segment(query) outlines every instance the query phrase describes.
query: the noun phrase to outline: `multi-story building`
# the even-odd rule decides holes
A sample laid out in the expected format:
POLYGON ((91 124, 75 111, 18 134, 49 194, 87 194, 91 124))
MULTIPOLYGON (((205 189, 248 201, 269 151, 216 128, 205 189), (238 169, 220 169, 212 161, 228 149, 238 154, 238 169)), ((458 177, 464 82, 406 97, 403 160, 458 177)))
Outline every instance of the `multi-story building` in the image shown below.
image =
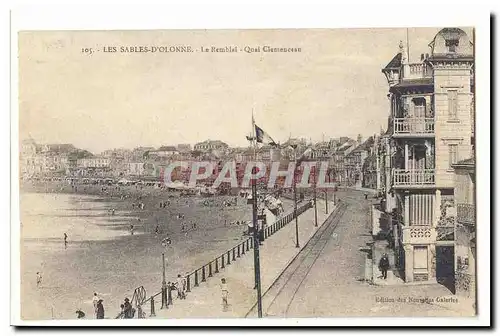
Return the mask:
POLYGON ((62 174, 66 173, 68 169, 72 167, 73 163, 71 154, 77 150, 72 144, 47 144, 37 145, 33 139, 29 139, 22 142, 20 150, 20 172, 21 176, 27 178, 42 174, 62 174))
POLYGON ((368 149, 368 155, 363 163, 362 172, 362 187, 371 189, 376 190, 379 192, 381 191, 381 161, 380 163, 381 140, 379 136, 375 135, 373 137, 373 144, 368 149))
POLYGON ((388 194, 393 195, 393 232, 396 263, 405 282, 422 281, 441 281, 448 284, 453 283, 454 267, 454 217, 456 213, 454 203, 454 177, 453 164, 472 155, 473 71, 474 64, 473 45, 469 37, 461 28, 446 28, 439 31, 429 45, 431 54, 421 54, 419 63, 409 63, 405 47, 400 42, 400 51, 382 71, 388 80, 391 109, 389 128, 391 135, 391 185, 388 194))
POLYGON ((345 175, 347 183, 351 185, 361 186, 363 179, 363 169, 364 163, 367 158, 371 152, 372 147, 374 142, 373 137, 369 137, 365 142, 361 142, 361 138, 358 137, 357 146, 351 150, 346 153, 344 162, 345 175))
POLYGON ((456 208, 455 243, 455 289, 457 294, 472 298, 475 298, 476 291, 475 282, 476 239, 475 192, 475 162, 474 158, 464 160, 460 161, 453 165, 455 172, 455 187, 454 192, 456 208))
POLYGON ((175 155, 180 154, 175 146, 162 146, 156 150, 150 151, 148 153, 148 157, 151 158, 156 158, 161 159, 174 156, 175 155))
POLYGON ((331 157, 329 167, 331 167, 332 176, 332 180, 337 182, 340 184, 347 184, 345 162, 345 158, 356 146, 356 141, 352 139, 345 137, 341 137, 340 145, 336 148, 331 157))
POLYGON ((229 147, 227 144, 219 140, 207 140, 200 143, 198 143, 194 145, 194 149, 195 151, 208 152, 216 150, 217 151, 224 151, 228 149, 229 147))
POLYGON ((180 153, 189 153, 191 150, 191 145, 189 144, 178 144, 177 147, 177 151, 180 153))

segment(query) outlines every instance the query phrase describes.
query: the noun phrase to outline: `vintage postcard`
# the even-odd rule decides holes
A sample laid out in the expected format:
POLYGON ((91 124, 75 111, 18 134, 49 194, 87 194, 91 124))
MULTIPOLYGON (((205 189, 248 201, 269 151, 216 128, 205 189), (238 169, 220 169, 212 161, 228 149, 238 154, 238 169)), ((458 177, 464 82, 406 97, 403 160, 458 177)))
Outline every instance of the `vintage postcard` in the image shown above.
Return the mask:
POLYGON ((19 314, 21 321, 67 321, 95 326, 101 319, 123 324, 122 319, 141 319, 145 325, 161 320, 226 318, 451 317, 474 317, 478 314, 476 261, 482 257, 476 253, 475 66, 475 28, 467 26, 318 29, 234 29, 47 31, 19 31, 18 42, 19 116, 19 224, 19 274, 19 314))

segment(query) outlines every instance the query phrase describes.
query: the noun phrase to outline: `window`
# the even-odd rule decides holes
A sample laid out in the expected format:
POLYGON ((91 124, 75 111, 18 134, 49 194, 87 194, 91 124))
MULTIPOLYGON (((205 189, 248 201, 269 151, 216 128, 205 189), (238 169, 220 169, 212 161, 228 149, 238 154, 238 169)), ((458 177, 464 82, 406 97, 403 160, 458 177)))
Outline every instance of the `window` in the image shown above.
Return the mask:
POLYGON ((428 268, 428 255, 427 246, 414 246, 414 250, 413 261, 414 271, 420 273, 426 273, 428 268))
POLYGON ((458 162, 458 145, 456 144, 453 144, 449 145, 449 167, 452 168, 452 165, 458 162))
POLYGON ((414 100, 413 98, 414 112, 414 116, 417 118, 421 118, 425 117, 426 103, 426 102, 425 98, 415 98, 414 100))
POLYGON ((457 39, 449 39, 448 41, 447 39, 445 43, 448 50, 450 53, 454 53, 456 52, 456 48, 459 44, 459 40, 457 39))
POLYGON ((448 90, 448 110, 449 118, 452 119, 457 119, 457 102, 458 94, 457 90, 448 90))

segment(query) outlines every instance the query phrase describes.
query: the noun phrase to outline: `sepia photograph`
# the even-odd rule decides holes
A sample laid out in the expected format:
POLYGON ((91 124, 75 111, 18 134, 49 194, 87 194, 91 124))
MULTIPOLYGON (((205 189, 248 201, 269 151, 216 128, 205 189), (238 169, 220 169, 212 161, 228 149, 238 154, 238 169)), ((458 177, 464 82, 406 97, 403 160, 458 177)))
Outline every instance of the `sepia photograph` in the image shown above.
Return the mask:
POLYGON ((17 179, 19 215, 17 244, 19 273, 18 295, 20 322, 53 321, 94 325, 102 320, 136 319, 153 326, 162 320, 207 319, 261 319, 417 317, 475 318, 478 314, 478 279, 484 275, 477 271, 476 232, 476 28, 472 26, 380 27, 273 29, 37 30, 17 31, 18 98, 18 130, 17 179))

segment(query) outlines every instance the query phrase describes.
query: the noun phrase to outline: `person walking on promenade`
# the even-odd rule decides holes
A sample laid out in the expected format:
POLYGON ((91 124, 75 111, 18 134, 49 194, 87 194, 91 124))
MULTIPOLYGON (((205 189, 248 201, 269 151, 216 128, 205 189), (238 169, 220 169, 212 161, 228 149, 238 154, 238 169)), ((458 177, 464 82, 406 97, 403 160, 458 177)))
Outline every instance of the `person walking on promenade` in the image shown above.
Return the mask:
POLYGON ((94 312, 95 316, 97 313, 97 304, 99 300, 99 298, 97 294, 97 293, 94 292, 93 299, 92 299, 94 310, 94 312))
POLYGON ((387 255, 385 252, 384 254, 380 260, 379 263, 379 269, 381 270, 383 279, 387 279, 387 273, 390 266, 389 260, 387 255))
POLYGON ((128 298, 125 298, 123 306, 123 318, 128 319, 133 318, 133 312, 132 310, 133 308, 128 298))
POLYGON ((173 297, 172 292, 176 290, 177 289, 175 283, 171 282, 168 282, 167 287, 168 285, 167 298, 167 305, 172 305, 173 303, 173 297))
POLYGON ((368 193, 366 191, 364 194, 364 198, 366 201, 368 197, 368 193))
POLYGON ((104 319, 104 315, 105 313, 104 308, 102 302, 104 301, 101 299, 99 299, 96 306, 96 318, 99 319, 104 319))
POLYGON ((42 276, 40 272, 37 272, 36 275, 37 275, 36 280, 37 288, 40 288, 41 286, 42 280, 42 276))
POLYGON ((226 281, 226 279, 222 277, 220 286, 221 290, 221 295, 222 299, 223 311, 226 311, 228 306, 228 289, 226 281))
POLYGON ((186 281, 185 277, 184 279, 179 273, 177 277, 178 281, 176 284, 177 288, 177 298, 180 299, 185 299, 186 281))
POLYGON ((81 309, 77 309, 75 313, 77 314, 77 319, 81 319, 85 318, 85 314, 81 309))

